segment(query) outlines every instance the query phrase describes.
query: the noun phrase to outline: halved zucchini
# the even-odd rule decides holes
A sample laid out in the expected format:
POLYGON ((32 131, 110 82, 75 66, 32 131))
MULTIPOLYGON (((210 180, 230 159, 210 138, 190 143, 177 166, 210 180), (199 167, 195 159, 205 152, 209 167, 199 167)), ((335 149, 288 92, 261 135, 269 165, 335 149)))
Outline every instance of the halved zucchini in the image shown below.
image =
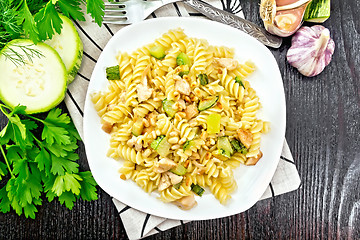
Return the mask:
POLYGON ((68 75, 67 84, 71 83, 74 79, 81 65, 83 53, 83 44, 75 27, 71 20, 62 14, 58 14, 63 22, 62 27, 61 34, 56 33, 52 38, 44 42, 56 50, 59 54, 65 65, 68 75))
POLYGON ((0 67, 1 71, 0 78, 0 100, 10 107, 14 107, 20 104, 26 106, 26 113, 36 113, 45 112, 55 107, 64 99, 66 90, 68 76, 65 66, 58 53, 48 45, 40 42, 36 46, 30 39, 18 39, 10 42, 6 45, 0 53, 0 67), (25 60, 24 64, 17 66, 6 57, 14 52, 23 53, 23 47, 28 49, 32 49, 41 53, 42 57, 33 57, 32 60, 25 60))

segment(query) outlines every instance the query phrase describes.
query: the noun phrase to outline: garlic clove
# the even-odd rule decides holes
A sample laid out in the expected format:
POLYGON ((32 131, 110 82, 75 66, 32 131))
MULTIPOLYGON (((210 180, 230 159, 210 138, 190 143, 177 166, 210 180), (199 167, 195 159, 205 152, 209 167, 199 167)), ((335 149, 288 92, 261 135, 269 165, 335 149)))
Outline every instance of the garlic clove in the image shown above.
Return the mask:
POLYGON ((320 25, 316 25, 311 27, 303 27, 297 31, 292 40, 292 45, 289 49, 287 53, 287 59, 290 64, 296 68, 302 74, 309 77, 315 76, 322 72, 326 66, 330 63, 335 47, 335 43, 330 37, 330 33, 328 29, 320 25))
POLYGON ((298 28, 302 25, 303 21, 303 16, 305 12, 307 6, 310 0, 284 0, 280 1, 270 0, 261 0, 260 11, 260 15, 264 23, 266 30, 271 33, 282 37, 286 37, 291 35, 295 33, 298 28), (286 3, 288 5, 282 5, 286 3))

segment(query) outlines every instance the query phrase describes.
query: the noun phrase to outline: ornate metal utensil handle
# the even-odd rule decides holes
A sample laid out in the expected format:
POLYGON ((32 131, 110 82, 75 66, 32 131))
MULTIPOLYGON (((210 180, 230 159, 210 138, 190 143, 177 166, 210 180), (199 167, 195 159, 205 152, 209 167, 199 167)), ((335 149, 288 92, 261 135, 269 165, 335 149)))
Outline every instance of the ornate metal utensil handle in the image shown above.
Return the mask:
POLYGON ((205 2, 200 0, 183 0, 184 3, 189 6, 213 20, 229 25, 242 31, 250 35, 258 40, 267 46, 275 48, 279 48, 282 43, 282 38, 272 35, 265 30, 265 29, 260 27, 253 23, 244 19, 220 9, 216 8, 205 2))

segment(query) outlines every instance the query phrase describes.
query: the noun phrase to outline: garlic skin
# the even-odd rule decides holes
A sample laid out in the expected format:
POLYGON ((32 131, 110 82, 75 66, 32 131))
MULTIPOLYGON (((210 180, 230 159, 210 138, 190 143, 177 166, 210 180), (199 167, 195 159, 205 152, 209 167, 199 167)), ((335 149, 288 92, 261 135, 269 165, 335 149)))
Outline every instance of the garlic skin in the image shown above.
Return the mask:
POLYGON ((307 6, 312 0, 261 0, 260 9, 260 16, 263 21, 265 29, 269 32, 275 35, 282 37, 286 37, 294 34, 303 23, 303 16, 305 12, 307 6))
POLYGON ((293 67, 297 68, 299 72, 305 76, 310 77, 315 76, 321 73, 324 69, 330 62, 335 49, 335 45, 334 41, 330 37, 330 33, 328 29, 320 25, 316 25, 311 27, 303 27, 298 30, 292 39, 292 45, 289 49, 287 53, 287 60, 293 67))

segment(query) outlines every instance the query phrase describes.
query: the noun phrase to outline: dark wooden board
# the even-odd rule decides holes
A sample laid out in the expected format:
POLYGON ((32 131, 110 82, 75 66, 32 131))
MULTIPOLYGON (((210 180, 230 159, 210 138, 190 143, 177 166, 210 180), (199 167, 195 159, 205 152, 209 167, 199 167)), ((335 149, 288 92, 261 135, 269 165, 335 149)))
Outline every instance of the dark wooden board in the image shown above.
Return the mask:
MULTIPOLYGON (((307 78, 302 76, 286 62, 286 53, 291 41, 286 38, 282 47, 272 51, 279 65, 284 84, 287 104, 287 120, 286 137, 300 174, 302 185, 298 190, 259 202, 246 212, 222 219, 192 222, 155 235, 147 239, 312 239, 316 238, 329 239, 360 239, 360 233, 360 133, 360 55, 360 1, 348 0, 331 0, 331 18, 323 25, 329 28, 336 45, 333 60, 323 73, 314 78, 307 78)), ((27 219, 12 212, 0 215, 0 239, 127 239, 123 225, 109 196, 99 189, 99 200, 92 202, 77 201, 71 212, 56 202, 44 203, 37 214, 36 220, 27 219)), ((245 14, 249 20, 261 24, 258 14, 259 1, 242 0, 245 14)), ((80 145, 79 152, 81 158, 80 163, 82 169, 88 169, 83 145, 80 145)), ((1 115, 0 126, 4 126, 6 120, 1 115)))

